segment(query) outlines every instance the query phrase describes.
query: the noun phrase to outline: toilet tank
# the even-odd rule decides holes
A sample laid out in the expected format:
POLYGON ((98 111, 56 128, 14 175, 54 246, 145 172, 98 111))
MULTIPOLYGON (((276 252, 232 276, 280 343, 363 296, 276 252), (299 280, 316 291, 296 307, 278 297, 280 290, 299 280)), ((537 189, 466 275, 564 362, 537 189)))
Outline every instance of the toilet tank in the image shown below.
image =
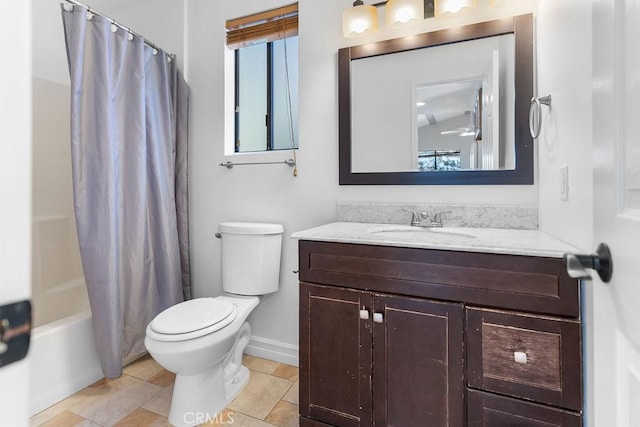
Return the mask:
POLYGON ((262 295, 278 291, 279 281, 283 226, 279 224, 232 222, 219 223, 219 231, 221 236, 222 270, 222 287, 225 292, 243 295, 262 295))

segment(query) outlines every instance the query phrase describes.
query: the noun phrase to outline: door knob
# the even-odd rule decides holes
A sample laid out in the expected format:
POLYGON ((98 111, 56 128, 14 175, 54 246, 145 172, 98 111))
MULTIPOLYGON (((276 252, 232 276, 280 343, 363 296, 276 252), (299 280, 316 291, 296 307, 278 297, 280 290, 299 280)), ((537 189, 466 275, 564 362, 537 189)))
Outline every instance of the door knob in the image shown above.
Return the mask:
POLYGON ((21 302, 0 306, 0 367, 4 366, 22 359, 26 356, 29 348, 31 328, 31 306, 30 301, 21 301, 21 302))
POLYGON ((592 269, 596 271, 603 282, 608 283, 611 279, 613 268, 611 254, 608 246, 604 243, 600 243, 597 248, 595 254, 564 254, 563 258, 568 272, 569 276, 573 278, 591 278, 590 274, 587 270, 592 269))

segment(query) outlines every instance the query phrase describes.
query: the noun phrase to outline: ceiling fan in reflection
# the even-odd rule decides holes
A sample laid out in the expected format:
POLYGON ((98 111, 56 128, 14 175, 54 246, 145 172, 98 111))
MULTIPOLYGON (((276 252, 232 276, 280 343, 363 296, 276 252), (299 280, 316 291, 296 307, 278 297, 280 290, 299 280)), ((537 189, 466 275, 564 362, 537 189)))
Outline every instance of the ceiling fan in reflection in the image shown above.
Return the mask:
POLYGON ((456 135, 464 137, 467 136, 477 136, 478 130, 471 128, 466 127, 462 127, 455 130, 441 131, 440 134, 443 135, 456 135))

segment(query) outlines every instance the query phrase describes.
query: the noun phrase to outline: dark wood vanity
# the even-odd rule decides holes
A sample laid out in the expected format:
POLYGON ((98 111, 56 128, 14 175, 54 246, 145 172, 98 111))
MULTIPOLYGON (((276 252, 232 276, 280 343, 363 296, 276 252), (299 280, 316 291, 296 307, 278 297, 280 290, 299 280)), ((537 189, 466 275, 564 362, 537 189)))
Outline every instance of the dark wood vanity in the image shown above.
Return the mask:
POLYGON ((300 292, 300 426, 499 426, 582 426, 583 381, 579 281, 568 277, 563 261, 554 258, 300 240, 299 244, 300 292))

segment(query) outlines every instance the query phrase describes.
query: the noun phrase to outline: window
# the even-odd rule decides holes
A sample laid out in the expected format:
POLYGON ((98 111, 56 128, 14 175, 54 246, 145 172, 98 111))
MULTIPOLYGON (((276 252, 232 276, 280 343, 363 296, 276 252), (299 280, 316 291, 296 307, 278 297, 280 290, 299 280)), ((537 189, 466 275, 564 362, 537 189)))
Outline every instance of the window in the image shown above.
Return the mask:
POLYGON ((234 50, 234 90, 234 152, 253 152, 290 149, 298 147, 298 65, 297 4, 275 10, 233 20, 227 22, 227 45, 234 50))
POLYGON ((421 171, 454 171, 461 170, 460 165, 460 161, 461 149, 455 150, 430 150, 418 152, 418 169, 421 171))

